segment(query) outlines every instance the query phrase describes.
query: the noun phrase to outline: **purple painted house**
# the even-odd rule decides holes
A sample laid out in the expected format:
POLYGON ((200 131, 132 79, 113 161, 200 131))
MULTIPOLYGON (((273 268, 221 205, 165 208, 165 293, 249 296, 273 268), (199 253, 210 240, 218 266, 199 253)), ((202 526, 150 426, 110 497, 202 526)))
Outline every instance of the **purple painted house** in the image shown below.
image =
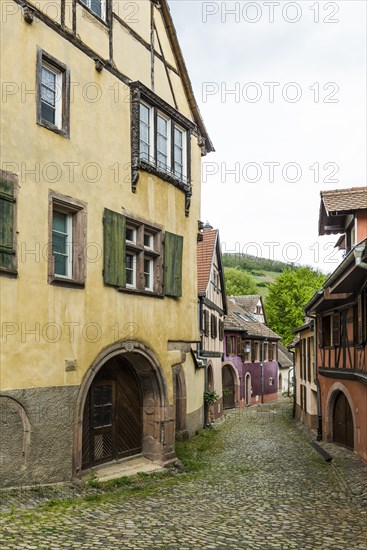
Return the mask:
POLYGON ((278 343, 281 338, 265 324, 261 298, 252 296, 251 298, 256 298, 256 313, 254 314, 244 304, 246 297, 230 297, 227 302, 227 313, 224 326, 225 334, 224 360, 222 366, 223 408, 243 407, 252 403, 267 402, 278 398, 278 343))

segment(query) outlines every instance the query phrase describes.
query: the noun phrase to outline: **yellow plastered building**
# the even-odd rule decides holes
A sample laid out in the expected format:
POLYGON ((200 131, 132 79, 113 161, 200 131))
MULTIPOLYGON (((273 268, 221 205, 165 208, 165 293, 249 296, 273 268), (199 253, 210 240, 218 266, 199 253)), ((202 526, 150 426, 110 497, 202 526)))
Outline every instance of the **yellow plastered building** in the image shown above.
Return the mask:
POLYGON ((191 350, 199 340, 197 305, 197 246, 200 199, 201 157, 214 149, 198 109, 166 1, 57 0, 53 2, 1 1, 2 127, 0 190, 1 226, 0 261, 1 305, 1 474, 3 486, 52 482, 78 478, 99 466, 139 455, 166 466, 175 460, 174 445, 177 415, 189 436, 203 425, 204 374, 191 350))

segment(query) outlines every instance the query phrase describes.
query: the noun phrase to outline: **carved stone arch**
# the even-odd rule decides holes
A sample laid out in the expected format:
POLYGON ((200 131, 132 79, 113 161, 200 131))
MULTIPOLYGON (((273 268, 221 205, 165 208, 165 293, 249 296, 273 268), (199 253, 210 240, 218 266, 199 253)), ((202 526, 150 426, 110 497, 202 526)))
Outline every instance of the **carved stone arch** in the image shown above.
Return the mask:
POLYGON ((174 459, 174 439, 173 420, 169 412, 166 382, 158 360, 152 351, 139 341, 125 341, 116 343, 103 350, 93 362, 90 368, 86 373, 80 387, 77 399, 74 424, 73 477, 80 477, 82 470, 83 420, 85 408, 88 403, 87 398, 93 382, 99 373, 112 362, 121 364, 121 373, 126 364, 134 372, 139 386, 142 398, 142 417, 143 427, 142 454, 149 459, 165 464, 174 459))
POLYGON ((336 382, 330 387, 326 401, 325 406, 325 415, 324 424, 325 436, 326 440, 331 442, 334 441, 334 429, 333 416, 335 404, 338 397, 341 392, 345 397, 349 405, 351 411, 353 422, 353 441, 354 443, 353 448, 356 448, 356 417, 352 398, 347 388, 340 382, 336 382))
MULTIPOLYGON (((30 447, 31 433, 31 426, 29 418, 24 408, 18 401, 13 398, 6 396, 0 395, 0 408, 2 409, 1 420, 6 419, 6 408, 7 408, 19 415, 21 422, 22 422, 23 432, 22 457, 22 467, 24 468, 28 465, 30 447)), ((2 445, 3 445, 4 441, 1 441, 2 445)))
MULTIPOLYGON (((233 364, 233 363, 229 361, 226 361, 222 363, 222 389, 223 389, 223 379, 224 371, 223 369, 227 368, 230 369, 231 374, 233 378, 234 395, 233 396, 233 405, 234 407, 238 407, 240 402, 240 381, 238 372, 236 368, 233 364)), ((223 400, 223 408, 224 406, 224 398, 223 400)))
POLYGON ((187 437, 187 391, 184 370, 181 364, 172 367, 173 379, 173 393, 175 408, 175 430, 176 436, 180 436, 187 437))

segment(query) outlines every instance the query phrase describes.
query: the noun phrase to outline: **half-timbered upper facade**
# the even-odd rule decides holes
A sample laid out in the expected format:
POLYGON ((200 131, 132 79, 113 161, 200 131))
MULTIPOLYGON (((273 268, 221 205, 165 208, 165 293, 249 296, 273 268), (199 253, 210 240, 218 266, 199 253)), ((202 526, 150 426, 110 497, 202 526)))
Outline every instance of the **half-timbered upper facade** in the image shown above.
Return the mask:
MULTIPOLYGON (((317 369, 321 395, 321 407, 323 434, 325 438, 330 439, 354 449, 363 459, 367 460, 367 250, 367 227, 363 230, 363 222, 357 223, 357 238, 341 263, 325 282, 322 290, 315 295, 306 307, 307 315, 316 316, 317 369)), ((367 210, 367 188, 359 188, 347 193, 345 211, 350 207, 349 194, 358 195, 359 199, 356 219, 363 220, 367 210)), ((340 198, 339 210, 343 211, 343 203, 340 198)), ((321 207, 321 224, 323 224, 322 211, 321 207)), ((347 238, 346 233, 341 236, 347 238)), ((340 197, 344 196, 341 190, 340 197)))
POLYGON ((63 0, 54 1, 12 0, 1 3, 2 124, 0 204, 2 213, 0 267, 2 312, 1 401, 7 421, 2 430, 2 477, 4 484, 53 482, 77 477, 99 465, 137 454, 165 463, 174 460, 175 402, 184 403, 185 422, 191 433, 202 425, 204 376, 191 357, 192 342, 199 342, 196 276, 198 221, 200 217, 201 157, 214 149, 199 112, 166 0, 159 1, 63 0))
POLYGON ((222 415, 223 409, 222 382, 221 369, 224 350, 224 316, 227 311, 224 276, 219 235, 219 231, 206 224, 201 232, 198 244, 197 257, 198 274, 199 318, 201 337, 198 354, 205 362, 206 372, 206 390, 217 394, 219 398, 210 410, 211 416, 217 418, 222 415))

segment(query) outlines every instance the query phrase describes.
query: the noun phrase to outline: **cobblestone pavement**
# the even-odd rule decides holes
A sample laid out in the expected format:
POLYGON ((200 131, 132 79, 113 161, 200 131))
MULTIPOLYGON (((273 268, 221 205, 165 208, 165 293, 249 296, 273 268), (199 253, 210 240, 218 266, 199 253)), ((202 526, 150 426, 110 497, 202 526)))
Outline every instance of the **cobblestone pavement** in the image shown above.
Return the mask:
MULTIPOLYGON (((332 445, 323 445, 335 457, 332 463, 326 463, 310 444, 310 435, 296 425, 290 417, 290 404, 278 403, 229 412, 217 428, 216 448, 208 454, 206 468, 195 473, 180 473, 157 482, 143 491, 120 489, 109 495, 83 495, 67 504, 54 505, 54 501, 38 506, 34 498, 27 501, 25 494, 4 493, 2 505, 0 544, 2 548, 40 548, 44 549, 77 548, 90 549, 99 548, 188 550, 197 549, 318 549, 367 549, 367 469, 352 452, 332 445)), ((42 497, 52 498, 52 489, 42 497)), ((64 489, 53 489, 62 496, 64 489)))

